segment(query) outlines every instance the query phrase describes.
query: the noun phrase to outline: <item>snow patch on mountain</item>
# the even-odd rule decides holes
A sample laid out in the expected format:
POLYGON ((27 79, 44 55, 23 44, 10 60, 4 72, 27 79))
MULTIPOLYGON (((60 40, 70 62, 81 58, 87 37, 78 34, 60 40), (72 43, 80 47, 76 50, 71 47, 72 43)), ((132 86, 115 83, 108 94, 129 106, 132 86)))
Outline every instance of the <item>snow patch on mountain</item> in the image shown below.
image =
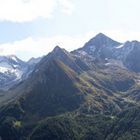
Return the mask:
POLYGON ((120 48, 124 47, 124 44, 122 44, 118 46, 117 45, 116 49, 120 49, 120 48))

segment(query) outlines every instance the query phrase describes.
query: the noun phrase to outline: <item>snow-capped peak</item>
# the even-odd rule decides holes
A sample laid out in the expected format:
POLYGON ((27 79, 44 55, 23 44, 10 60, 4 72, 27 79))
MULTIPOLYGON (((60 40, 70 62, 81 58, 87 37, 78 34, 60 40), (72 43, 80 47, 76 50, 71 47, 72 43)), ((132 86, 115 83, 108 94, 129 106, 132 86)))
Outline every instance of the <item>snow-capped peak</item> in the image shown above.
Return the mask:
POLYGON ((24 73, 27 72, 28 68, 28 65, 24 62, 18 58, 14 55, 10 55, 6 56, 0 56, 0 89, 6 86, 8 86, 19 80, 21 80, 24 73))
POLYGON ((16 62, 18 62, 18 58, 14 55, 8 55, 7 57, 15 61, 16 62))

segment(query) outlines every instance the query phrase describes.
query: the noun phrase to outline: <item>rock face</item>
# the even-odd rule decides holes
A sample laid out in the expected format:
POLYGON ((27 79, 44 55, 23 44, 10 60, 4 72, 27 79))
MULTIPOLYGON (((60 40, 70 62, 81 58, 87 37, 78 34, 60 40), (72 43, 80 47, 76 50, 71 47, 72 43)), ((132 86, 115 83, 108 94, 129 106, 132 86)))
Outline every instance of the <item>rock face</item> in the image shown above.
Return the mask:
POLYGON ((75 53, 86 54, 90 55, 96 59, 99 59, 112 58, 113 54, 112 56, 112 50, 116 47, 120 46, 122 44, 118 42, 113 40, 105 35, 101 33, 97 35, 86 43, 83 47, 79 49, 74 51, 75 53))
POLYGON ((127 42, 124 47, 124 50, 119 50, 122 51, 123 51, 125 55, 123 55, 122 60, 125 66, 129 69, 135 72, 140 72, 140 62, 139 64, 140 56, 140 42, 136 41, 131 41, 133 42, 127 42))

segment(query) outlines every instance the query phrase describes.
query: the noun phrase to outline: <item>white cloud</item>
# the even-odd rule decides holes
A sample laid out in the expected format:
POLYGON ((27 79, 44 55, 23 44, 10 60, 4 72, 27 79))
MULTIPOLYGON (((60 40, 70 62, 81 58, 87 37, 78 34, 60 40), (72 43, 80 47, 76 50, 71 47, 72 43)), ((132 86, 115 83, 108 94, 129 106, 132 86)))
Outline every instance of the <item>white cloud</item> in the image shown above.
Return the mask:
MULTIPOLYGON (((17 41, 13 43, 1 44, 0 47, 0 55, 9 55, 14 54, 18 56, 20 58, 24 60, 27 60, 32 57, 37 57, 48 54, 51 50, 52 51, 55 46, 58 45, 62 48, 64 48, 69 51, 82 47, 86 42, 97 34, 97 32, 88 32, 86 33, 81 35, 77 35, 71 36, 61 35, 50 37, 40 38, 34 39, 30 37, 20 41, 17 41)), ((127 40, 133 40, 135 39, 140 40, 140 33, 138 32, 124 32, 116 30, 104 30, 103 33, 104 33, 110 37, 118 41, 124 42, 127 40)))
POLYGON ((74 10, 74 5, 71 1, 67 0, 58 0, 60 4, 63 8, 62 7, 62 12, 68 15, 71 15, 74 10))
POLYGON ((31 21, 39 17, 48 18, 50 18, 55 10, 56 10, 58 6, 65 14, 69 14, 71 13, 73 9, 73 5, 71 1, 72 0, 0 0, 0 19, 1 21, 6 20, 14 22, 22 22, 31 21))
POLYGON ((0 55, 9 55, 14 54, 18 56, 20 58, 24 60, 27 60, 32 57, 38 57, 44 55, 45 55, 49 52, 57 45, 58 45, 63 48, 64 48, 69 51, 71 51, 75 49, 83 46, 85 42, 89 40, 89 39, 95 35, 94 33, 87 33, 83 35, 78 35, 70 37, 71 36, 56 36, 49 38, 42 38, 34 39, 30 37, 20 41, 17 41, 13 43, 1 44, 0 47, 0 55))
POLYGON ((103 30, 103 34, 104 33, 114 39, 121 42, 126 42, 124 41, 130 40, 128 41, 136 40, 140 41, 140 32, 128 30, 129 31, 115 30, 103 30))

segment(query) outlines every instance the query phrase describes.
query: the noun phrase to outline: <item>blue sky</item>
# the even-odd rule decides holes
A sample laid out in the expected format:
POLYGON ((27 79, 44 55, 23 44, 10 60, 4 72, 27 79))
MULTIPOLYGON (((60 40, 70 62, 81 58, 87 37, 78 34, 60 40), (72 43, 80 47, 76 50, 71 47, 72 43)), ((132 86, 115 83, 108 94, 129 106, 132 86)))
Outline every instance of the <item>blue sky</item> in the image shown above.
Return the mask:
POLYGON ((115 39, 119 41, 124 42, 127 40, 131 40, 135 39, 140 40, 140 14, 140 7, 139 9, 140 1, 138 0, 0 0, 0 55, 7 55, 14 54, 22 59, 27 60, 32 56, 37 57, 46 54, 53 49, 56 45, 60 45, 60 47, 65 48, 69 51, 85 45, 83 44, 98 33, 102 32, 115 39))

